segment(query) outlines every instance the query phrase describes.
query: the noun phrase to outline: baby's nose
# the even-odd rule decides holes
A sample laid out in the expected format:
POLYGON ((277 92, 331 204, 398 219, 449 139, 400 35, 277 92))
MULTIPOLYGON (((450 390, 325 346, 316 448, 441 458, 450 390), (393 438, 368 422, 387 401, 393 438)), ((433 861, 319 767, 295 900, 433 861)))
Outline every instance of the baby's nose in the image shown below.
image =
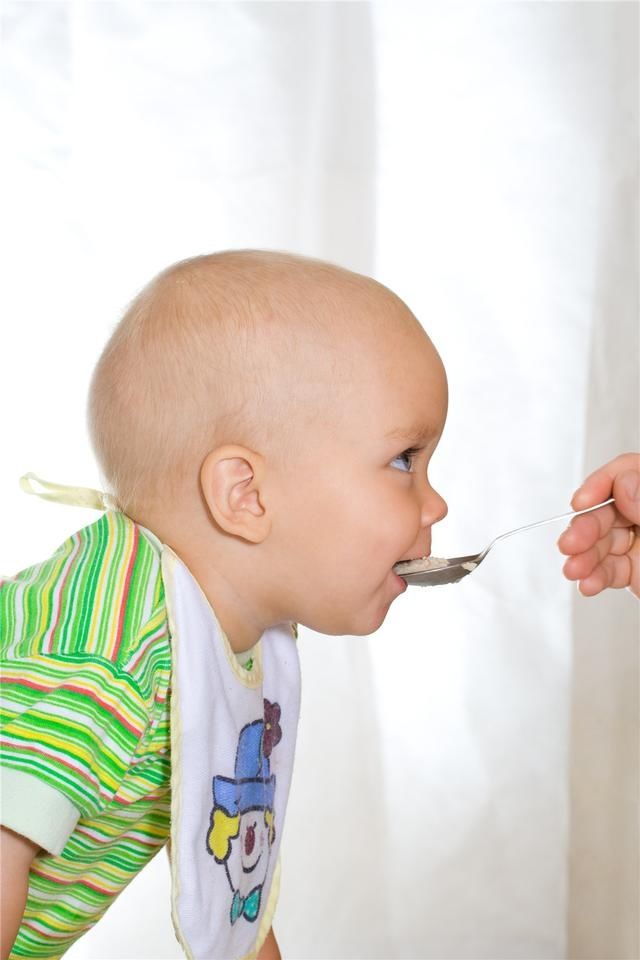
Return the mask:
POLYGON ((446 517, 448 513, 448 505, 442 496, 432 487, 429 494, 425 499, 423 509, 423 523, 425 526, 432 525, 440 521, 446 517))

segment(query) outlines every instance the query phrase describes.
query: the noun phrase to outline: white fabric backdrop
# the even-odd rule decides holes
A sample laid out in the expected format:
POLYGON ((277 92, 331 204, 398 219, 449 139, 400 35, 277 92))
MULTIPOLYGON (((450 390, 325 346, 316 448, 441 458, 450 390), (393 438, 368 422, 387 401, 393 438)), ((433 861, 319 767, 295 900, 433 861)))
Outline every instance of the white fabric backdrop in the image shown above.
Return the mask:
MULTIPOLYGON (((42 558, 96 514, 24 497, 16 480, 27 469, 54 481, 98 486, 83 420, 91 366, 125 303, 154 272, 176 259, 219 248, 262 247, 319 256, 375 276, 404 298, 435 342, 449 371, 450 405, 447 427, 431 468, 432 481, 449 503, 449 515, 434 533, 435 555, 479 550, 504 530, 568 510, 570 495, 587 473, 621 451, 638 449, 637 204, 637 5, 624 3, 396 3, 142 3, 6 2, 1 11, 5 146, 3 160, 3 366, 0 397, 5 413, 0 571, 10 574, 42 558)), ((448 958, 452 960, 637 957, 638 605, 626 590, 585 601, 561 576, 560 523, 500 543, 478 572, 454 588, 409 591, 396 601, 380 631, 368 638, 324 637, 300 628, 303 692, 299 750, 283 844, 283 887, 275 928, 284 958, 448 958)), ((170 923, 166 856, 161 853, 126 890, 99 925, 68 953, 69 958, 179 958, 170 923)))

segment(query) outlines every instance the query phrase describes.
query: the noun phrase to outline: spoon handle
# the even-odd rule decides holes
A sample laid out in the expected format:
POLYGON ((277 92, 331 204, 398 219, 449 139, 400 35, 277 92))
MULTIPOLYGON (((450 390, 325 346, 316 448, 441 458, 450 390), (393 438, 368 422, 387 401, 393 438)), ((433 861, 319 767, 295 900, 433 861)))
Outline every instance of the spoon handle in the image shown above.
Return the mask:
POLYGON ((570 517, 572 517, 595 510, 614 502, 614 498, 611 498, 601 503, 579 511, 573 511, 544 520, 529 524, 515 529, 499 536, 493 540, 486 552, 497 542, 516 533, 529 529, 570 517))

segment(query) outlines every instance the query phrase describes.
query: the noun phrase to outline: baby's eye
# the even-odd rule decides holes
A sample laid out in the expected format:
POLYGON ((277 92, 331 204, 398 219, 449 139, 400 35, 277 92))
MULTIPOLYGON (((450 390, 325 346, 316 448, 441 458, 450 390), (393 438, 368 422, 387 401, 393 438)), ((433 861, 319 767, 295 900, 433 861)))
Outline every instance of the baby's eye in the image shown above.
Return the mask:
POLYGON ((409 448, 395 458, 393 462, 406 458, 409 462, 409 470, 404 472, 411 472, 411 468, 413 464, 414 459, 420 451, 416 448, 409 448))

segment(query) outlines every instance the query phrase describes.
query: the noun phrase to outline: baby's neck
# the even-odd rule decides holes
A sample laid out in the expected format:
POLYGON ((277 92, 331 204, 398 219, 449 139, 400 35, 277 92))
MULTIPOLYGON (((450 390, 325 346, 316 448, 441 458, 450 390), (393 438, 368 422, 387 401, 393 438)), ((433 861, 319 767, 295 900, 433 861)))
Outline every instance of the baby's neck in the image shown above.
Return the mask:
POLYGON ((269 625, 262 620, 257 611, 252 609, 247 600, 247 593, 239 594, 235 586, 225 574, 224 563, 215 562, 207 552, 199 546, 197 537, 188 533, 184 524, 179 524, 183 534, 178 537, 170 526, 148 513, 131 517, 140 525, 148 529, 164 544, 171 548, 186 566, 201 588, 230 644, 234 653, 242 653, 253 648, 269 625))

